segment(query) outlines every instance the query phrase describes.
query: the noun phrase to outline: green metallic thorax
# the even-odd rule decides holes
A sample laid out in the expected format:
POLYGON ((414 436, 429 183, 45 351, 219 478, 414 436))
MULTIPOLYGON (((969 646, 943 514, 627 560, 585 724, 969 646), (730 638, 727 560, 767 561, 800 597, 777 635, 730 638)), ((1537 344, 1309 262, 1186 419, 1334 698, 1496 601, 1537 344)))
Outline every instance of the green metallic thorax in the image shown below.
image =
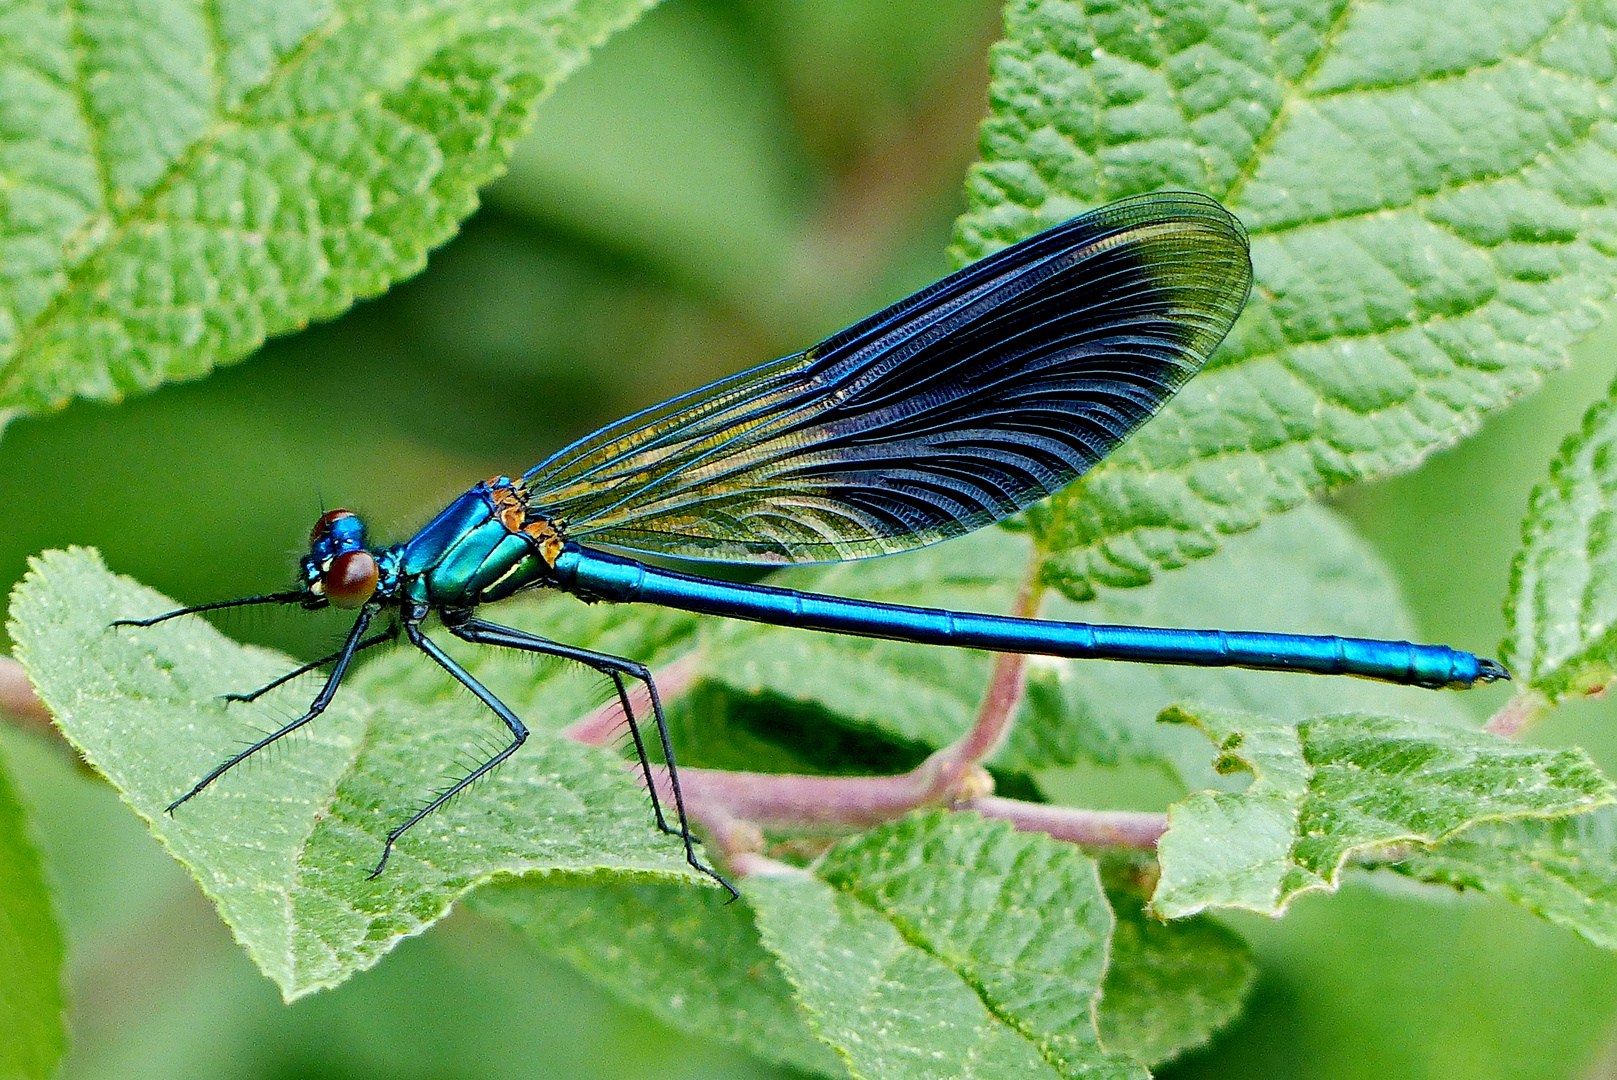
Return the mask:
POLYGON ((467 491, 406 544, 401 554, 402 601, 451 608, 465 608, 502 599, 525 587, 547 580, 551 573, 529 536, 510 528, 500 513, 490 486, 504 479, 498 478, 467 491))

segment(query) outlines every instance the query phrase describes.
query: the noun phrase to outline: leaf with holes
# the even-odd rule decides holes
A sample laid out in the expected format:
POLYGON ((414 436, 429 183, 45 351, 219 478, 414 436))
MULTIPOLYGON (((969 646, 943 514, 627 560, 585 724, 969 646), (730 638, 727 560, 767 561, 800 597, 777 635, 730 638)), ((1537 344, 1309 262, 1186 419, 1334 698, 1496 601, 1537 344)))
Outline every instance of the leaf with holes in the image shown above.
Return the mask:
POLYGON ((1572 929, 1597 946, 1617 951, 1617 808, 1605 807, 1589 813, 1548 821, 1526 820, 1478 825, 1433 848, 1418 850, 1392 868, 1415 879, 1482 891, 1521 904, 1547 920, 1572 929))
POLYGON ((537 100, 584 60, 590 48, 643 12, 651 0, 539 3, 532 0, 225 0, 216 3, 21 0, 0 14, 0 295, 0 416, 56 408, 75 395, 110 400, 240 359, 269 337, 330 317, 415 271, 476 206, 476 188, 500 173, 537 100))
POLYGON ((1300 892, 1335 889, 1341 868, 1350 856, 1405 843, 1436 844, 1479 822, 1527 818, 1557 818, 1617 802, 1617 789, 1581 751, 1526 747, 1491 734, 1399 718, 1352 714, 1312 718, 1294 726, 1252 715, 1199 707, 1180 707, 1164 713, 1164 721, 1196 725, 1218 746, 1222 769, 1252 771, 1253 783, 1241 793, 1203 792, 1170 807, 1169 828, 1158 844, 1161 875, 1151 906, 1161 918, 1179 918, 1216 906, 1279 915, 1300 892))
POLYGON ((1617 33, 1603 10, 1557 0, 1358 3, 1310 0, 1278 7, 1249 0, 1181 4, 1141 0, 1115 4, 1014 0, 992 59, 991 114, 982 127, 983 160, 972 170, 953 255, 963 263, 1104 201, 1161 187, 1198 189, 1221 199, 1250 229, 1256 282, 1251 304, 1210 366, 1113 457, 1031 519, 1044 548, 1055 553, 1043 576, 1078 599, 1101 583, 1130 585, 1218 549, 1220 535, 1245 529, 1325 488, 1407 467, 1476 428, 1482 415, 1538 384, 1543 372, 1566 364, 1568 344, 1595 325, 1617 284, 1617 130, 1612 129, 1617 33))
POLYGON ((19 657, 65 735, 116 788, 171 853, 189 868, 246 951, 289 1000, 340 983, 442 917, 460 894, 500 874, 555 870, 606 872, 633 878, 691 879, 679 842, 655 831, 644 795, 620 758, 539 733, 486 782, 425 820, 401 841, 384 875, 369 881, 385 836, 449 772, 503 737, 505 731, 469 697, 426 704, 398 700, 363 670, 349 677, 325 713, 270 761, 232 772, 169 816, 162 809, 211 767, 239 749, 244 737, 290 718, 277 704, 227 705, 219 695, 264 684, 293 665, 284 656, 231 643, 202 619, 186 618, 148 628, 109 627, 115 619, 148 617, 174 607, 166 598, 107 571, 97 555, 81 550, 40 555, 12 596, 10 629, 19 657))

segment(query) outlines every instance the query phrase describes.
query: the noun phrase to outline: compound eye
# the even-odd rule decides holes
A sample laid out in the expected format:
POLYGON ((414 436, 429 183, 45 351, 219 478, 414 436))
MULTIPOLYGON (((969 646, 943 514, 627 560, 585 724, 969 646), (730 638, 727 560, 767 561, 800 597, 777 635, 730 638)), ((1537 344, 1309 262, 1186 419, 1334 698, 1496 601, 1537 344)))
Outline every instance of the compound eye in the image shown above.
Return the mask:
POLYGON ((360 609, 374 594, 378 586, 379 570, 375 559, 368 551, 357 550, 341 553, 334 558, 323 576, 324 594, 333 606, 346 609, 360 609))

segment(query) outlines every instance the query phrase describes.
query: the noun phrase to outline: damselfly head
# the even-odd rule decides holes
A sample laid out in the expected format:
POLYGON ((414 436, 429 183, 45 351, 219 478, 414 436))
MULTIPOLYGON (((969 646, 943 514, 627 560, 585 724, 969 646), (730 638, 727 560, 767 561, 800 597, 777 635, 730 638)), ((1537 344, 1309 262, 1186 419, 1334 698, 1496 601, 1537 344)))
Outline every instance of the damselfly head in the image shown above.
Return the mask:
POLYGON ((304 561, 304 587, 313 596, 322 597, 335 607, 353 609, 361 608, 376 592, 380 573, 376 559, 365 547, 366 533, 363 521, 351 511, 339 509, 322 514, 311 531, 309 552, 304 561))

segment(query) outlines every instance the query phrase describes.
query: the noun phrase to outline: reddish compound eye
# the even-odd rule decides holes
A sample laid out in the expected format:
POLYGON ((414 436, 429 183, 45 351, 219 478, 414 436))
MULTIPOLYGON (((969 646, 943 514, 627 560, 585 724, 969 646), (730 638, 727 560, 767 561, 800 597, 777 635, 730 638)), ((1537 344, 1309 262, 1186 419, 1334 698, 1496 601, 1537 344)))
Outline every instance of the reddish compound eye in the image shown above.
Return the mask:
POLYGON ((334 558, 323 576, 324 594, 333 606, 346 609, 360 609, 374 594, 378 585, 379 571, 375 558, 363 549, 341 553, 334 558))

